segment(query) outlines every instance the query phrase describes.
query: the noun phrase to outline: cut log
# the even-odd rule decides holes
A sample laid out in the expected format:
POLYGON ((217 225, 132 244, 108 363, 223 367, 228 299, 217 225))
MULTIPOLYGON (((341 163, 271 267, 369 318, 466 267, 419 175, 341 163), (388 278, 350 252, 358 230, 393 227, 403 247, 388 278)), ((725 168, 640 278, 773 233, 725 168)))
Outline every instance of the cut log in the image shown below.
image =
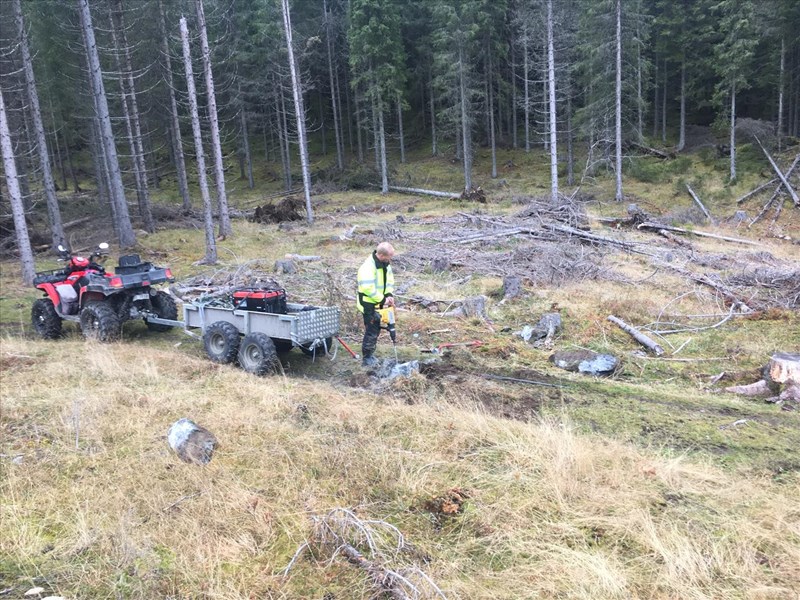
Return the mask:
POLYGON ((452 198, 457 198, 461 195, 459 193, 455 193, 433 190, 392 186, 388 186, 388 189, 396 192, 414 194, 426 195, 451 199, 452 198))
POLYGON ((716 224, 715 220, 706 208, 702 202, 694 191, 688 183, 686 187, 691 196, 695 202, 700 208, 708 220, 713 223, 716 224))
POLYGON ((307 255, 291 254, 287 253, 284 257, 286 259, 298 261, 303 262, 310 262, 322 260, 320 256, 311 255, 307 255))
POLYGON ((640 331, 617 317, 611 315, 606 318, 620 327, 624 331, 633 337, 634 339, 647 348, 657 356, 661 356, 664 352, 663 348, 658 344, 640 331))
POLYGON ((783 384, 791 380, 800 384, 800 354, 784 353, 777 353, 772 355, 766 369, 766 373, 769 380, 778 384, 783 384))
POLYGON ((660 229, 657 233, 661 235, 676 244, 680 246, 692 249, 693 247, 691 243, 687 241, 681 239, 673 235, 664 229, 660 229))
POLYGON ((731 237, 717 235, 705 232, 694 230, 689 230, 676 227, 667 226, 662 224, 650 222, 646 222, 638 225, 638 229, 648 230, 657 232, 661 230, 678 233, 693 235, 700 237, 705 237, 725 241, 750 245, 757 246, 763 245, 754 241, 731 237))
POLYGON ((741 395, 756 397, 768 397, 774 395, 767 382, 763 380, 758 380, 760 381, 751 384, 739 386, 733 386, 725 388, 724 391, 741 395))
MULTIPOLYGON (((787 177, 788 175, 794 167, 794 163, 787 172, 787 175, 784 174, 771 156, 761 143, 758 137, 754 136, 765 155, 791 197, 796 206, 800 206, 800 198, 788 181, 787 177)), ((797 158, 800 158, 799 154, 797 158)))

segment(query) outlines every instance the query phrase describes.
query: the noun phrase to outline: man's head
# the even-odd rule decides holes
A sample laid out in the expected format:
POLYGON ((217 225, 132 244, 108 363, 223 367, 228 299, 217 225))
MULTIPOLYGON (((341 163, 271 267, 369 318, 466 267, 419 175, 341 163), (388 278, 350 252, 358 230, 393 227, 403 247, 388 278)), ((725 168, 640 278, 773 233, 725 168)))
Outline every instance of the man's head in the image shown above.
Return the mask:
POLYGON ((382 242, 377 246, 376 251, 376 255, 379 260, 383 262, 390 263, 395 253, 393 246, 387 242, 382 242))

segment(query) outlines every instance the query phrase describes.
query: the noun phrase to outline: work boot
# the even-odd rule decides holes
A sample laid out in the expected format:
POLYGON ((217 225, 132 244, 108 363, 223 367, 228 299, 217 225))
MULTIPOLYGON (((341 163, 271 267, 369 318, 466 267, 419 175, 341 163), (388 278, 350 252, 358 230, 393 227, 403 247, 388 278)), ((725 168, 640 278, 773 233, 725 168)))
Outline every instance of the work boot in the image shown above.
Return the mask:
POLYGON ((379 361, 372 355, 365 355, 362 360, 362 366, 367 367, 374 367, 378 365, 379 361))

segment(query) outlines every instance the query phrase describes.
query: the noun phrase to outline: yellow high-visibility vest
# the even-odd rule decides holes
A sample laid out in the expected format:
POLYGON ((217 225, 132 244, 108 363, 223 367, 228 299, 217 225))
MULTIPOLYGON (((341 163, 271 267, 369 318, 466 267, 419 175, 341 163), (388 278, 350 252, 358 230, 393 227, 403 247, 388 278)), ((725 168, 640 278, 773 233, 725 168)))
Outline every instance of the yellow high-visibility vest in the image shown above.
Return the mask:
POLYGON ((391 265, 387 265, 385 268, 376 266, 376 256, 374 251, 359 268, 357 277, 358 285, 358 292, 356 301, 358 310, 364 313, 364 307, 361 303, 366 303, 375 305, 379 305, 383 302, 387 295, 393 294, 394 286, 394 278, 391 265))

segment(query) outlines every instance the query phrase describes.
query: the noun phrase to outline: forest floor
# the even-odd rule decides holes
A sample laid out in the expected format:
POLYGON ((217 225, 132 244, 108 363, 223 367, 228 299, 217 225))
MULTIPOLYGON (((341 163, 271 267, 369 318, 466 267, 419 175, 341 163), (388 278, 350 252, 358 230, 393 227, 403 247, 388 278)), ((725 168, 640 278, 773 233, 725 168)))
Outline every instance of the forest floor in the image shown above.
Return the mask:
MULTIPOLYGON (((0 456, 0 597, 15 597, 34 587, 69 598, 121 597, 310 598, 371 598, 381 568, 401 574, 425 597, 470 598, 571 597, 604 598, 796 598, 800 557, 800 411, 723 392, 725 386, 756 381, 772 352, 800 350, 800 210, 787 205, 753 225, 733 219, 737 208, 756 216, 771 192, 737 205, 736 199, 771 176, 767 168, 743 151, 743 176, 735 186, 724 185, 719 159, 702 151, 668 161, 643 158, 626 178, 626 202, 614 203, 609 176, 588 179, 571 200, 555 210, 545 199, 545 155, 503 151, 499 179, 486 177, 488 151, 477 156, 487 204, 367 191, 344 191, 320 183, 313 198, 316 223, 265 224, 235 219, 235 235, 219 243, 216 267, 198 265, 204 243, 200 215, 178 215, 172 191, 160 193, 158 232, 138 237, 141 257, 173 268, 177 289, 201 278, 223 286, 271 277, 287 289, 291 301, 341 307, 343 340, 359 353, 361 328, 354 306, 354 272, 375 244, 386 239, 397 247, 398 360, 421 362, 419 374, 391 380, 376 376, 338 347, 334 357, 286 354, 281 374, 263 379, 207 361, 201 343, 178 330, 157 335, 140 323, 127 323, 121 344, 86 343, 73 326, 56 342, 37 341, 30 332, 30 305, 39 293, 21 286, 14 259, 0 261, 0 349, 2 397, 0 456), (181 416, 211 429, 221 444, 207 468, 180 463, 166 445, 166 431, 181 416), (610 377, 592 377, 559 369, 548 360, 555 351, 586 349, 619 357, 622 365, 610 377), (559 313, 564 327, 546 346, 534 346, 515 334, 547 313, 559 313), (666 352, 656 358, 606 318, 613 314, 658 340, 666 352), (643 220, 741 241, 677 234, 671 239, 635 226, 643 220), (297 273, 275 274, 273 264, 289 253, 321 257, 297 263, 297 273), (445 314, 483 295, 486 310, 460 317, 445 314), (686 191, 687 182, 700 196, 716 222, 708 222, 686 191), (521 280, 521 295, 508 295, 505 283, 521 280), (431 354, 440 344, 481 341, 431 354), (361 552, 368 563, 352 560, 348 547, 361 552)), ((458 190, 458 165, 420 156, 397 169, 395 182, 420 188, 458 190)), ((244 213, 270 202, 271 190, 250 191, 233 181, 231 204, 244 213)), ((88 248, 112 235, 101 219, 73 230, 72 248, 88 248)), ((62 198, 68 221, 96 210, 90 194, 62 198)), ((378 358, 393 362, 395 352, 384 332, 378 358)), ((39 256, 38 269, 55 268, 53 257, 39 256)))

